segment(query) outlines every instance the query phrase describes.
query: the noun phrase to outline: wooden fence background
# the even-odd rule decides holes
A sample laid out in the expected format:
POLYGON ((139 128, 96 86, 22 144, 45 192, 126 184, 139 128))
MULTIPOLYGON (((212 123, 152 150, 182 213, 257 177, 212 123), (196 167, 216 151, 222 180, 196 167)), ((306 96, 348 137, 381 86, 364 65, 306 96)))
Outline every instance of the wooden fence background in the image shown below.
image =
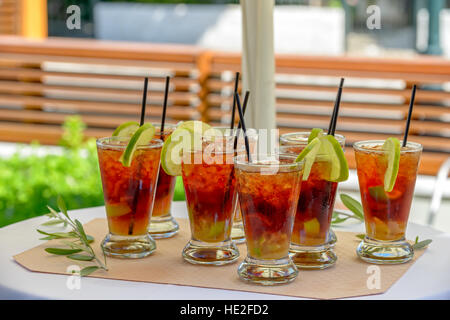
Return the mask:
MULTIPOLYGON (((240 54, 208 51, 193 46, 165 45, 52 38, 34 41, 12 36, 0 36, 0 141, 23 142, 39 141, 43 144, 57 144, 61 135, 61 124, 67 116, 78 114, 88 126, 86 134, 92 137, 107 136, 121 122, 138 119, 139 115, 143 77, 150 76, 148 121, 159 121, 164 90, 164 76, 172 76, 169 98, 168 119, 171 123, 192 118, 223 126, 229 124, 234 77, 234 73, 240 70, 240 54)), ((282 55, 276 57, 277 124, 281 133, 305 130, 315 127, 327 128, 340 77, 346 78, 337 131, 347 137, 346 151, 351 167, 355 166, 351 143, 365 139, 383 139, 389 136, 402 137, 412 84, 417 83, 418 89, 409 140, 423 143, 424 149, 420 173, 435 174, 442 162, 450 156, 450 61, 442 58, 421 56, 405 59, 300 56, 282 55)))

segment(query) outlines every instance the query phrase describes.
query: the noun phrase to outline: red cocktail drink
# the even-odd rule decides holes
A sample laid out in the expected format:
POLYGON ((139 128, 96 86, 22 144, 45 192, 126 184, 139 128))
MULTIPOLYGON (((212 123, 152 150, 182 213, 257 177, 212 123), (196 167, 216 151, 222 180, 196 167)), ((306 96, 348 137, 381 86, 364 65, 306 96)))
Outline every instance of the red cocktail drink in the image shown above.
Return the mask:
POLYGON ((384 178, 387 167, 387 154, 382 148, 384 141, 362 141, 354 144, 358 178, 366 228, 366 237, 357 250, 358 254, 363 260, 376 263, 400 263, 409 261, 413 256, 413 251, 411 247, 405 240, 405 235, 415 184, 422 148, 420 144, 409 142, 406 147, 401 148, 398 174, 392 191, 386 192, 384 186, 384 178))
POLYGON ((239 255, 237 248, 231 241, 230 235, 232 226, 233 217, 236 205, 236 194, 233 158, 234 154, 232 148, 223 149, 223 143, 211 143, 203 144, 203 149, 199 151, 188 151, 183 154, 182 165, 182 174, 190 223, 192 238, 183 251, 183 256, 188 262, 200 264, 212 264, 217 265, 235 262, 239 255))
POLYGON ((126 148, 129 138, 117 137, 110 137, 97 140, 97 148, 109 229, 109 233, 102 244, 106 254, 118 257, 143 257, 154 251, 155 247, 153 239, 148 235, 147 231, 152 211, 159 169, 159 161, 162 144, 162 140, 154 139, 147 145, 139 146, 136 151, 129 167, 124 166, 120 160, 121 156, 126 148))
POLYGON ((265 156, 260 156, 252 162, 248 163, 244 154, 236 158, 236 174, 238 182, 238 194, 245 232, 248 254, 245 260, 238 269, 239 276, 246 281, 268 285, 293 281, 298 273, 289 256, 290 241, 301 184, 303 162, 295 163, 295 156, 285 155, 277 156, 278 160, 270 159, 265 156))
MULTIPOLYGON (((245 243, 245 236, 239 202, 238 202, 235 213, 233 221, 233 225, 231 233, 231 239, 237 243, 245 243)), ((238 129, 231 129, 227 127, 217 127, 213 129, 220 130, 225 138, 230 138, 230 142, 234 145, 234 137, 238 134, 237 147, 237 154, 245 154, 245 143, 243 133, 243 131, 238 132, 238 129)), ((247 135, 251 154, 255 153, 257 146, 258 139, 258 135, 255 129, 249 128, 247 130, 247 135)))
MULTIPOLYGON (((156 239, 171 237, 177 233, 179 229, 178 223, 174 219, 171 214, 171 206, 173 199, 176 180, 176 176, 169 175, 160 167, 157 185, 154 205, 152 213, 151 221, 148 232, 156 239)), ((164 141, 168 138, 175 128, 175 125, 165 124, 164 132, 161 134, 159 125, 154 125, 157 131, 155 137, 163 141, 164 141)))
MULTIPOLYGON (((318 155, 311 169, 308 179, 303 181, 300 194, 291 241, 291 257, 296 265, 301 268, 318 269, 323 269, 334 265, 337 259, 333 249, 336 238, 330 227, 333 213, 338 182, 329 181, 331 169, 331 165, 326 156, 318 155)), ((282 135, 280 139, 281 145, 280 152, 292 153, 298 155, 307 146, 308 142, 309 132, 300 132, 282 135)), ((343 147, 345 140, 344 136, 336 135, 335 136, 343 147)))

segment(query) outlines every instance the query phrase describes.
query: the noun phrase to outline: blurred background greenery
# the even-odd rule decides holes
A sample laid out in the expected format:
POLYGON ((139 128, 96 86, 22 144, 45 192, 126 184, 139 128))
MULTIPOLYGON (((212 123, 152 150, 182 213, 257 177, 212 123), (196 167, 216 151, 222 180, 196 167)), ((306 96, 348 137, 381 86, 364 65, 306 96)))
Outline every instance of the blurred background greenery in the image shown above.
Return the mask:
MULTIPOLYGON (((99 206, 104 204, 95 140, 90 138, 86 140, 83 134, 85 126, 78 116, 72 116, 67 118, 63 125, 64 133, 60 142, 61 152, 47 152, 42 155, 42 147, 37 143, 31 144, 31 154, 24 155, 23 148, 19 148, 17 152, 10 157, 0 158, 0 181, 8 182, 0 184, 0 213, 0 227, 35 216, 48 213, 47 205, 56 208, 56 199, 59 194, 65 199, 69 210, 80 208, 99 206)), ((184 200, 184 193, 182 181, 178 178, 174 200, 184 200)))

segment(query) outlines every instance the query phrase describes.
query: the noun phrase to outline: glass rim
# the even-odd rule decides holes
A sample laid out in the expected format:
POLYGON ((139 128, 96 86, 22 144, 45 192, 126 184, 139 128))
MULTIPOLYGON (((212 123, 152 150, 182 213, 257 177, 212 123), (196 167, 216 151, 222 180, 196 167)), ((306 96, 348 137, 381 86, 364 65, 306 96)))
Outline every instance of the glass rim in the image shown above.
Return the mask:
MULTIPOLYGON (((224 148, 226 149, 218 150, 213 150, 215 151, 209 153, 213 154, 234 154, 235 150, 233 148, 229 149, 230 148, 224 148)), ((205 148, 202 147, 200 150, 196 149, 194 149, 182 150, 182 154, 191 154, 200 153, 204 154, 205 150, 206 152, 205 148)))
MULTIPOLYGON (((128 144, 120 145, 111 143, 111 141, 123 141, 125 142, 130 140, 130 137, 109 136, 111 137, 106 137, 98 138, 96 141, 96 145, 99 147, 105 148, 105 147, 119 150, 126 149, 127 145, 128 144)), ((164 142, 160 139, 155 138, 151 140, 149 144, 144 145, 140 145, 136 148, 139 149, 149 149, 158 148, 158 147, 162 148, 164 142)))
POLYGON ((276 153, 274 154, 252 154, 252 160, 256 158, 259 159, 264 158, 268 160, 275 156, 277 160, 281 157, 294 160, 292 162, 283 164, 277 163, 266 163, 257 161, 257 162, 251 161, 253 162, 247 162, 247 155, 245 154, 238 155, 234 157, 234 164, 239 168, 249 167, 250 168, 273 168, 273 167, 290 169, 293 171, 297 170, 297 167, 300 171, 304 165, 304 160, 296 162, 297 155, 290 154, 286 153, 276 153))
MULTIPOLYGON (((231 131, 234 133, 235 132, 239 129, 235 127, 232 130, 230 127, 222 126, 216 126, 218 127, 213 127, 211 128, 216 129, 224 133, 225 134, 231 131)), ((257 131, 256 129, 252 128, 247 128, 246 133, 247 131, 247 137, 251 138, 256 137, 258 136, 257 131), (249 134, 250 132, 250 136, 249 134)), ((243 134, 243 131, 244 130, 240 129, 242 134, 240 136, 244 135, 243 134)), ((227 134, 229 135, 224 135, 224 137, 228 137, 231 135, 227 134)))
MULTIPOLYGON (((364 140, 362 141, 358 141, 354 143, 353 144, 353 148, 357 151, 369 152, 378 153, 386 153, 386 151, 384 150, 380 150, 370 149, 364 146, 367 145, 383 145, 385 141, 386 140, 364 140)), ((423 146, 419 143, 413 142, 408 141, 406 147, 412 148, 410 149, 405 149, 407 150, 401 148, 401 154, 419 152, 423 150, 423 146)), ((401 145, 403 142, 401 139, 400 141, 401 145)))
MULTIPOLYGON (((174 128, 178 126, 177 124, 167 123, 164 124, 165 129, 166 127, 169 128, 174 128)), ((160 128, 161 127, 161 123, 152 122, 151 124, 156 128, 160 128)))
MULTIPOLYGON (((286 145, 304 145, 308 144, 308 138, 311 132, 312 131, 300 131, 296 132, 293 132, 282 134, 279 139, 281 143, 286 143, 286 145), (304 141, 300 140, 289 140, 288 138, 295 136, 305 136, 305 140, 304 141)), ((341 145, 345 145, 345 136, 339 134, 335 134, 334 136, 341 145)), ((328 133, 325 130, 324 133, 328 133)))

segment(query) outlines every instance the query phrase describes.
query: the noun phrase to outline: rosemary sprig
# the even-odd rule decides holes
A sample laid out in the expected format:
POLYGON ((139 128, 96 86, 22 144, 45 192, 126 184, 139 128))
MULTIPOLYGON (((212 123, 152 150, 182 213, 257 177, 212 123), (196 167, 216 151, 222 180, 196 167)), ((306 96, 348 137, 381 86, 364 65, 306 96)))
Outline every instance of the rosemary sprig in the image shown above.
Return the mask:
POLYGON ((343 203, 351 212, 351 213, 346 212, 338 210, 334 210, 332 220, 332 224, 336 225, 345 221, 349 219, 354 219, 363 222, 364 220, 364 216, 362 206, 357 200, 346 194, 340 194, 340 198, 343 203))
POLYGON ((432 241, 431 239, 427 239, 422 241, 419 241, 419 236, 416 236, 415 241, 416 242, 412 245, 414 250, 418 250, 426 248, 432 241))
POLYGON ((80 276, 86 276, 99 269, 108 270, 106 264, 106 256, 103 251, 104 262, 101 261, 96 255, 90 244, 94 241, 93 237, 86 234, 82 224, 77 219, 73 220, 68 216, 66 205, 62 197, 58 197, 57 202, 60 212, 58 212, 49 206, 50 213, 46 216, 51 220, 41 225, 47 225, 45 226, 60 224, 62 223, 65 227, 69 226, 73 229, 68 232, 47 232, 37 229, 37 232, 46 236, 40 239, 41 240, 61 239, 61 243, 65 245, 68 248, 54 248, 50 247, 45 249, 46 252, 57 255, 63 255, 70 259, 80 261, 93 261, 96 265, 84 267, 80 272, 80 276))

